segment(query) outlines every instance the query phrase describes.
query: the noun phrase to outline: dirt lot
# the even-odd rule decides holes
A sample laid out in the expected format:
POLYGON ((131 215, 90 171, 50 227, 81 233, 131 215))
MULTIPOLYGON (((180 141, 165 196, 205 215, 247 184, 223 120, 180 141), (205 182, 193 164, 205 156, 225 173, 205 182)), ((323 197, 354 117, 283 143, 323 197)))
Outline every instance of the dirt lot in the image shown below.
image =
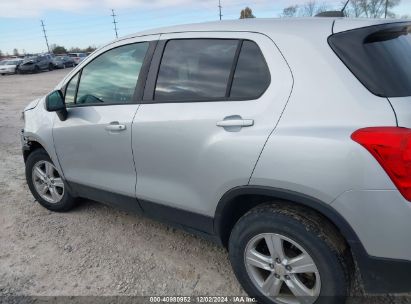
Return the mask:
POLYGON ((48 92, 68 73, 67 69, 31 75, 14 75, 0 77, 0 264, 0 294, 47 295, 181 295, 238 295, 243 293, 232 272, 225 250, 201 239, 134 214, 129 214, 92 202, 84 202, 72 212, 63 214, 51 213, 34 202, 25 181, 19 134, 24 122, 20 118, 22 110, 29 101, 48 92))
MULTIPOLYGON (((0 76, 0 295, 61 296, 86 295, 90 296, 109 295, 169 295, 211 295, 244 295, 232 272, 225 250, 211 243, 183 232, 134 214, 129 214, 86 200, 72 212, 63 214, 51 213, 36 203, 29 192, 24 176, 24 167, 19 139, 19 132, 23 125, 20 115, 22 110, 29 101, 46 93, 55 86, 69 70, 61 70, 31 75, 0 76)), ((378 302, 397 303, 397 298, 387 297, 378 299, 378 302)), ((366 302, 376 303, 377 299, 373 298, 366 302)))

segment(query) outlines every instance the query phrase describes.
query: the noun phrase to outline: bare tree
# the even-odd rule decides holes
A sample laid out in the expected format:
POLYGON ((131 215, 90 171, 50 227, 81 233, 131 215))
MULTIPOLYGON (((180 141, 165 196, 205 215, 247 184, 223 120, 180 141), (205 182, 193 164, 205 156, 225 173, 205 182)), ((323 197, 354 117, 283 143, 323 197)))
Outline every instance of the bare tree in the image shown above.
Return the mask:
POLYGON ((316 1, 314 0, 312 0, 304 4, 301 10, 302 10, 302 15, 305 16, 313 16, 315 15, 316 1))
POLYGON ((315 0, 311 0, 307 2, 300 8, 299 13, 300 14, 298 15, 311 17, 316 15, 319 13, 326 11, 327 9, 328 8, 326 3, 317 3, 317 1, 315 0))
POLYGON ((299 7, 298 5, 291 5, 291 6, 284 8, 282 14, 283 17, 295 17, 297 15, 299 7))
POLYGON ((386 6, 387 4, 387 17, 395 17, 395 13, 392 12, 392 8, 398 6, 401 0, 351 0, 346 11, 346 16, 359 17, 376 18, 380 18, 385 17, 386 6))
POLYGON ((247 7, 241 11, 240 15, 240 19, 252 18, 256 18, 255 17, 252 12, 252 9, 248 7, 247 7))

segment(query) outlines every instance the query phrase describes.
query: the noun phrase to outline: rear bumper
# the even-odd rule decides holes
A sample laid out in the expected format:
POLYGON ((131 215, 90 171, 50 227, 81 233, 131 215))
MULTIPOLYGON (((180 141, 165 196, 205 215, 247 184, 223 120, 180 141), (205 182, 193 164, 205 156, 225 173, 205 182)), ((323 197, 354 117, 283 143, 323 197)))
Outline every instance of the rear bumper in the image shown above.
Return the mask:
MULTIPOLYGON (((411 292, 410 273, 411 275, 411 261, 374 257, 370 256, 360 249, 360 250, 353 249, 356 261, 359 268, 365 291, 368 293, 373 293, 377 294, 382 293, 402 293, 411 292)), ((351 244, 352 249, 355 245, 351 244)))
POLYGON ((9 70, 0 70, 0 74, 14 74, 15 73, 15 69, 11 70, 7 69, 9 70))
POLYGON ((355 232, 358 239, 348 240, 361 273, 366 291, 372 293, 398 293, 411 291, 411 284, 409 279, 411 272, 411 203, 405 200, 397 190, 355 190, 345 192, 332 203, 332 207, 345 219, 355 232))

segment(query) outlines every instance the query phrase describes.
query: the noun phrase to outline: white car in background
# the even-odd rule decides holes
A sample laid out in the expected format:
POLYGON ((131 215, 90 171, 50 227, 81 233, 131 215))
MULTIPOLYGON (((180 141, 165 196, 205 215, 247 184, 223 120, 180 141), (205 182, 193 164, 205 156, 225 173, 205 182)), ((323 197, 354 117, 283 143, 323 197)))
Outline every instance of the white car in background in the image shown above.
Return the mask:
POLYGON ((17 72, 19 64, 23 61, 20 59, 12 59, 10 60, 5 60, 0 62, 0 73, 1 75, 10 74, 14 74, 17 72))
POLYGON ((75 65, 77 65, 83 61, 87 56, 87 54, 85 53, 69 53, 68 55, 70 58, 71 56, 74 61, 75 65))

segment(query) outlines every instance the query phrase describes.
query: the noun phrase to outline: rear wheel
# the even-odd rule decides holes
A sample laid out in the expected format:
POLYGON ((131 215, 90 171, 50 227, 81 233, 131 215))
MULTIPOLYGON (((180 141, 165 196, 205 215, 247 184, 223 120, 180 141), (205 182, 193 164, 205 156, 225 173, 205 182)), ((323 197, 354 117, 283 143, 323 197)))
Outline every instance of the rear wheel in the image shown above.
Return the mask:
POLYGON ((324 223, 319 223, 301 214, 296 210, 279 209, 274 206, 267 206, 254 209, 242 217, 235 226, 231 234, 229 242, 229 250, 230 260, 237 278, 247 293, 262 303, 292 304, 297 303, 344 303, 348 293, 349 279, 347 263, 344 257, 344 245, 334 243, 338 238, 330 238, 330 229, 324 230, 328 226, 324 223))
POLYGON ((67 184, 60 175, 52 161, 44 149, 37 149, 28 156, 26 163, 26 179, 29 187, 33 195, 42 206, 52 211, 62 212, 67 211, 73 208, 75 204, 75 198, 70 195, 67 188, 67 184))

